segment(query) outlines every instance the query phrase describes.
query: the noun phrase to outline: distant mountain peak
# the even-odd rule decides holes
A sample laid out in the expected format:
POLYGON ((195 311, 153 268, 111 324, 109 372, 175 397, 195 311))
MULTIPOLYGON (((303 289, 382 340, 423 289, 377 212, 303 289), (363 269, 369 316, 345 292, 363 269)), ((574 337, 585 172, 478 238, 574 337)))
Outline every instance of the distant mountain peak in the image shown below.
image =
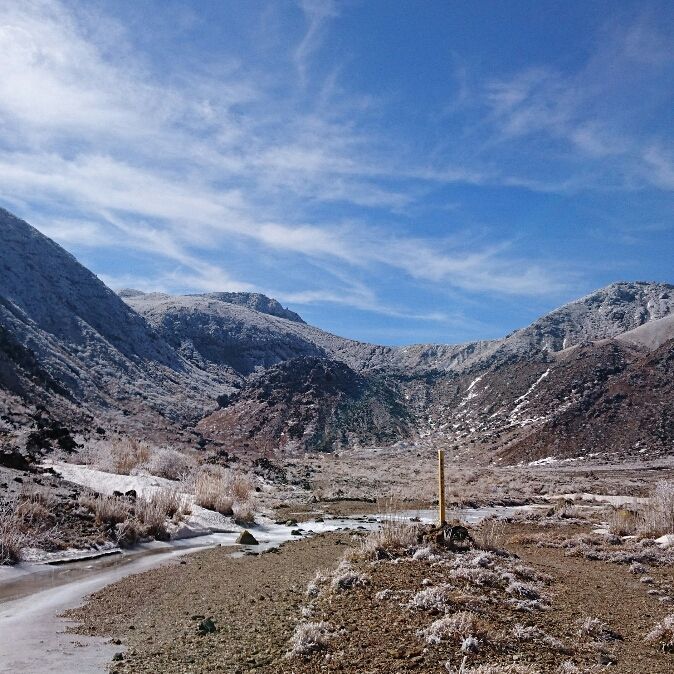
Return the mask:
POLYGON ((122 299, 132 297, 136 297, 145 295, 146 293, 140 290, 131 288, 123 288, 117 291, 118 296, 122 298, 122 299))
POLYGON ((296 322, 305 323, 305 321, 295 312, 283 307, 277 300, 260 293, 244 292, 211 292, 200 296, 221 301, 232 304, 242 305, 260 312, 279 317, 296 322))

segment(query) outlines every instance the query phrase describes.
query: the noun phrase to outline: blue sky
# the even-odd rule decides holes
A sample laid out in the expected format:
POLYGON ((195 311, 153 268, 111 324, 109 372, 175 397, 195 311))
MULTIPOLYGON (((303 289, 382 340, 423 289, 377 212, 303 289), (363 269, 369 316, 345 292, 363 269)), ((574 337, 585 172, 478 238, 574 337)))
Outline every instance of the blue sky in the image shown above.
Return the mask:
POLYGON ((342 335, 381 343, 454 342, 500 336, 565 302, 615 280, 674 280, 674 5, 670 2, 464 2, 404 0, 138 1, 92 2, 0 0, 0 202, 62 244, 111 286, 178 292, 252 290, 274 296, 312 323, 342 335))

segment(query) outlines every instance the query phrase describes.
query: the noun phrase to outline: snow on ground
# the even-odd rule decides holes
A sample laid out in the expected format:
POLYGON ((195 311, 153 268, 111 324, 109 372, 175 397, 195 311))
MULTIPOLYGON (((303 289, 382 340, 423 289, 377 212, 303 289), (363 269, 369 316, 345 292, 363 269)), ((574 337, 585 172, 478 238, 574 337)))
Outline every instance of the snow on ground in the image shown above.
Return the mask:
POLYGON ((536 388, 540 382, 548 376, 551 370, 548 368, 531 386, 523 395, 515 399, 516 405, 510 414, 508 419, 512 422, 515 422, 519 413, 526 404, 530 395, 536 388))
MULTIPOLYGON (((66 480, 100 493, 110 495, 116 490, 123 493, 134 489, 139 497, 149 497, 159 489, 178 489, 179 483, 160 477, 149 475, 120 475, 97 470, 83 465, 60 462, 48 464, 66 480)), ((240 532, 242 528, 230 518, 213 511, 208 510, 196 505, 192 494, 182 492, 186 502, 190 504, 191 514, 170 531, 172 539, 192 538, 218 532, 240 532)))
POLYGON ((645 504, 650 500, 646 497, 637 497, 625 495, 612 495, 583 493, 569 493, 549 496, 544 497, 548 500, 566 499, 571 500, 580 499, 588 501, 597 501, 607 503, 617 507, 627 505, 645 504))
POLYGON ((667 548, 674 547, 674 534, 667 534, 655 539, 655 542, 662 547, 667 548))
POLYGON ((459 405, 459 407, 463 407, 468 401, 474 398, 478 395, 477 391, 472 390, 475 386, 483 377, 483 375, 480 375, 473 380, 468 386, 466 391, 467 395, 466 396, 459 405))
POLYGON ((61 462, 46 463, 61 475, 63 479, 88 488, 99 493, 110 495, 115 491, 126 492, 134 489, 139 497, 149 497, 157 490, 163 488, 175 489, 177 482, 151 475, 121 475, 97 470, 83 465, 61 462))

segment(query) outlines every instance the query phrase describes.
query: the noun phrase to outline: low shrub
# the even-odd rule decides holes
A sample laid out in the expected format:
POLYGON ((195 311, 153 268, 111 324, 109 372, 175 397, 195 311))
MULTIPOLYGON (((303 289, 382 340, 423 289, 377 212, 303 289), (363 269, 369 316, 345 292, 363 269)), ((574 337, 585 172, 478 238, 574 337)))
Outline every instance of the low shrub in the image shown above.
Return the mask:
POLYGON ((289 656, 300 656, 327 649, 328 644, 332 634, 332 628, 329 623, 323 621, 315 622, 301 623, 297 625, 290 641, 291 645, 289 656))
POLYGON ((674 652, 674 614, 670 614, 663 619, 660 623, 656 624, 652 631, 646 637, 647 641, 658 646, 664 652, 674 652))

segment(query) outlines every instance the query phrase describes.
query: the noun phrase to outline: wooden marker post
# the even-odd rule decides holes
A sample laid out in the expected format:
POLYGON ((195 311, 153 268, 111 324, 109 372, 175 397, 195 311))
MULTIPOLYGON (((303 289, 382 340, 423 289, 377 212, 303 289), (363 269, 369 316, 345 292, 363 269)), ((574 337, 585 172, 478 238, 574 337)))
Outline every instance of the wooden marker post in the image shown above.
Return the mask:
POLYGON ((444 466, 444 450, 438 450, 438 498, 439 520, 440 527, 445 524, 445 489, 444 466))

